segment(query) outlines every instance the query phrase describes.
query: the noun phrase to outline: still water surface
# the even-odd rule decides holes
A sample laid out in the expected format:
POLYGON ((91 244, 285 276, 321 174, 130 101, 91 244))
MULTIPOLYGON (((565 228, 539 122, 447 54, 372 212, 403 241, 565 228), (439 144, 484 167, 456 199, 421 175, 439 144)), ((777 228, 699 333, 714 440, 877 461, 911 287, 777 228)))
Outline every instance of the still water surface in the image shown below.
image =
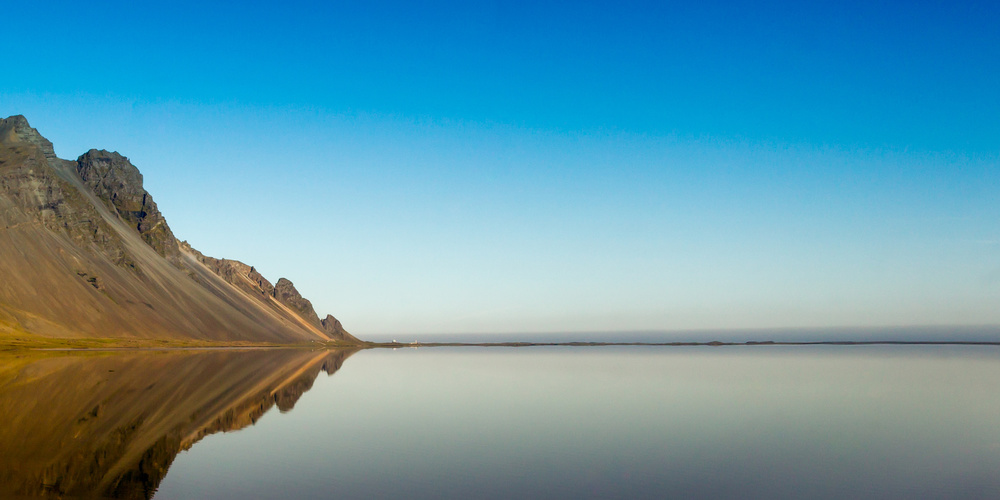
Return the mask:
POLYGON ((13 454, 0 462, 0 493, 70 495, 93 491, 119 498, 448 498, 1000 498, 1000 348, 988 346, 838 346, 804 347, 753 347, 435 348, 325 352, 279 351, 60 356, 22 362, 13 375, 0 376, 0 409, 12 426, 0 432, 0 452, 13 454), (49 438, 24 437, 34 432, 49 432, 49 438))

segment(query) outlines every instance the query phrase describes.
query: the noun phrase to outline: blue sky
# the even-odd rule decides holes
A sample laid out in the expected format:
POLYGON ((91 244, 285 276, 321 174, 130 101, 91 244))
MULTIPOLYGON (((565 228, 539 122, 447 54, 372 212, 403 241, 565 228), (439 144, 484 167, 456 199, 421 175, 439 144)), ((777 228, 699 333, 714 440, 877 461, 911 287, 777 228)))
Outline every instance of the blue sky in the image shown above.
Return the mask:
POLYGON ((867 2, 607 2, 524 3, 370 2, 329 6, 324 2, 173 3, 167 4, 26 2, 4 8, 5 74, 0 85, 0 115, 23 114, 69 159, 93 147, 116 150, 133 159, 176 234, 210 255, 248 261, 273 280, 288 276, 322 313, 331 312, 362 337, 394 334, 968 324, 1000 324, 1000 37, 995 3, 867 2))

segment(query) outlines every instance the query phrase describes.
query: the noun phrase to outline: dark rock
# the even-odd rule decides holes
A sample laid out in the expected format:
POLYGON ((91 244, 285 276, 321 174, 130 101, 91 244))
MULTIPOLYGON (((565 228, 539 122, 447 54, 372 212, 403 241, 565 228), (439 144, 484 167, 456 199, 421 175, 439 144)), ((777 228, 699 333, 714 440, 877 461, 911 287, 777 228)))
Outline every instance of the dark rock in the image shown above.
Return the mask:
POLYGON ((342 332, 344 331, 343 327, 340 321, 331 315, 327 315, 325 319, 321 320, 321 323, 325 331, 329 333, 342 332))
POLYGON ((67 162, 54 157, 51 143, 39 135, 36 130, 30 127, 24 117, 20 115, 0 120, 0 142, 3 146, 0 159, 0 227, 14 227, 26 223, 37 222, 51 231, 64 234, 78 246, 105 255, 121 267, 135 271, 135 264, 115 230, 111 228, 85 196, 59 173, 58 167, 67 162))
POLYGON ((206 256, 194 248, 186 241, 179 241, 179 248, 192 256, 230 284, 244 291, 262 298, 271 298, 290 309, 303 320, 327 333, 332 340, 356 344, 361 342, 345 330, 339 320, 328 314, 325 319, 319 320, 310 301, 302 297, 290 280, 283 278, 278 281, 277 285, 273 285, 253 267, 239 261, 228 259, 218 259, 206 256))
POLYGON ((327 315, 325 319, 321 320, 323 330, 329 334, 333 340, 347 342, 359 342, 359 340, 347 332, 343 327, 340 321, 331 315, 327 315))
POLYGON ((0 119, 0 142, 7 142, 13 138, 10 136, 16 136, 16 140, 37 146, 48 160, 57 160, 52 143, 41 135, 38 131, 30 126, 26 118, 22 115, 15 115, 5 119, 0 119))
POLYGON ((274 288, 272 284, 251 266, 237 260, 213 258, 205 255, 191 247, 187 241, 178 242, 179 248, 189 253, 226 281, 240 289, 255 295, 263 297, 272 296, 274 288))
POLYGON ((285 278, 280 278, 274 286, 272 296, 280 303, 288 307, 294 311, 302 318, 311 324, 321 328, 322 325, 310 301, 302 297, 300 293, 296 290, 292 282, 285 278))
POLYGON ((104 287, 99 277, 91 275, 89 273, 78 271, 77 274, 79 276, 83 279, 94 288, 100 291, 104 291, 104 287))
POLYGON ((137 168, 125 157, 115 152, 92 149, 77 159, 77 171, 84 184, 116 214, 139 233, 143 240, 161 255, 175 262, 179 256, 177 242, 165 219, 158 209, 150 194, 143 189, 143 177, 137 168))

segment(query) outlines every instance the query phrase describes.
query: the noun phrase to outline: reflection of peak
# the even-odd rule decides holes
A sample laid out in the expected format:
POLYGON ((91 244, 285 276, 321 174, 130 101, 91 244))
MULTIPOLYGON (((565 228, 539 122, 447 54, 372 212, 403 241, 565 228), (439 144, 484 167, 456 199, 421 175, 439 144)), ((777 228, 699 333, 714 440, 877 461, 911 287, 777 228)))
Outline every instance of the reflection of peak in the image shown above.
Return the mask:
POLYGON ((213 432, 237 430, 252 425, 274 405, 287 412, 310 387, 320 371, 334 372, 356 350, 312 351, 286 350, 210 351, 158 354, 132 353, 98 357, 71 356, 0 357, 0 366, 6 367, 0 380, 0 414, 4 415, 4 425, 0 427, 0 497, 44 495, 89 497, 103 495, 119 498, 150 498, 178 452, 213 432))
POLYGON ((345 359, 357 350, 342 350, 331 351, 331 355, 326 358, 322 366, 322 370, 331 376, 340 369, 345 359))
POLYGON ((282 413, 291 411, 303 394, 311 388, 315 380, 322 370, 332 376, 340 367, 345 359, 356 351, 331 351, 327 355, 316 358, 300 376, 289 380, 282 386, 274 392, 274 402, 282 413))

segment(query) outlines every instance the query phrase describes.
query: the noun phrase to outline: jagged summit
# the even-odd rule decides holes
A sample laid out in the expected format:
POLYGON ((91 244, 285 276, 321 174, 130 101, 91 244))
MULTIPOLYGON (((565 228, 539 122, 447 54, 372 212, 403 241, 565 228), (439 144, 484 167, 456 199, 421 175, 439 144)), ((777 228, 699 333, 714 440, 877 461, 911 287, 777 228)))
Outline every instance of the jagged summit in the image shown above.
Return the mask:
POLYGON ((11 142, 24 142, 38 146, 47 159, 52 160, 57 159, 51 142, 45 138, 35 129, 31 127, 26 118, 22 115, 14 115, 4 119, 0 119, 0 142, 7 144, 11 142))
POLYGON ((206 257, 185 242, 179 242, 143 185, 142 174, 124 155, 94 148, 73 161, 56 158, 51 142, 39 134, 22 115, 0 120, 0 332, 18 330, 51 336, 178 338, 288 342, 329 339, 357 344, 357 339, 342 331, 332 332, 317 316, 310 303, 284 278, 274 286, 253 268, 238 261, 206 257))
POLYGON ((76 170, 84 184, 105 203, 109 210, 138 231, 143 240, 162 256, 176 262, 179 256, 178 244, 164 217, 159 211, 152 197, 143 187, 143 177, 137 168, 125 157, 116 152, 92 149, 77 159, 76 170))
POLYGON ((323 329, 336 340, 350 341, 355 338, 346 331, 340 321, 331 315, 327 315, 321 322, 323 329))
POLYGON ((179 248, 187 255, 201 263, 232 285, 255 299, 265 302, 273 301, 292 311, 307 325, 320 328, 334 340, 352 343, 361 342, 346 331, 338 320, 329 314, 323 321, 319 319, 310 301, 301 296, 291 281, 282 276, 274 286, 253 267, 237 260, 210 258, 191 247, 187 240, 179 243, 179 248))

